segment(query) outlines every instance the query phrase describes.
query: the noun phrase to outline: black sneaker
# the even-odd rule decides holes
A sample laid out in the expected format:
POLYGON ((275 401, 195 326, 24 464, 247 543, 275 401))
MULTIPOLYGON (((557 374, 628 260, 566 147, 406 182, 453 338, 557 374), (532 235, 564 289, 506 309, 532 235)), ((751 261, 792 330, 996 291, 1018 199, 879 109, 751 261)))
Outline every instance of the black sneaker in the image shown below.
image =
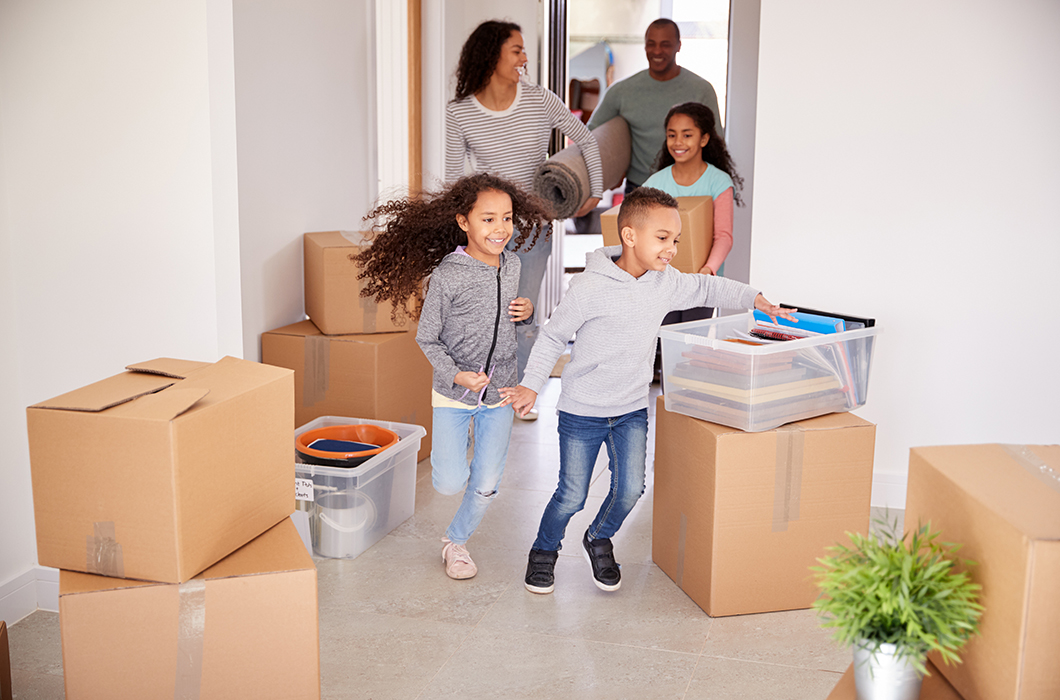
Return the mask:
POLYGON ((554 567, 558 557, 558 551, 550 551, 531 549, 529 554, 527 571, 524 583, 527 590, 536 594, 548 594, 554 591, 554 567))
POLYGON ((621 583, 620 566, 614 559, 612 541, 607 538, 601 538, 590 541, 588 530, 583 537, 583 552, 591 565, 595 583, 601 589, 607 591, 614 591, 620 588, 621 583))

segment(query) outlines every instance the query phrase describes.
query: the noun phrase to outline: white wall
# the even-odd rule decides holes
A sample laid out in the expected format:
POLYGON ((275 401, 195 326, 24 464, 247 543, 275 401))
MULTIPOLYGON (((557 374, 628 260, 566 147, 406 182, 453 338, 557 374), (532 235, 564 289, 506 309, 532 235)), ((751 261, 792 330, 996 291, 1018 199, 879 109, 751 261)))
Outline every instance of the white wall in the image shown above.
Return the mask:
POLYGON ((34 565, 35 552, 24 407, 120 371, 128 363, 160 356, 207 360, 243 352, 239 336, 221 330, 239 317, 240 300, 231 276, 238 278, 232 112, 210 82, 225 81, 225 54, 231 55, 231 35, 212 31, 211 22, 223 24, 231 13, 231 0, 187 4, 105 0, 87 4, 8 0, 0 5, 0 288, 2 387, 0 400, 0 512, 0 585, 34 565))
POLYGON ((917 2, 905 0, 879 5, 830 0, 814 3, 762 0, 751 282, 773 299, 875 316, 882 328, 864 417, 878 424, 874 503, 902 507, 909 447, 920 445, 991 442, 1060 443, 1060 365, 1056 360, 1060 331, 1052 306, 1060 294, 1060 224, 1055 205, 1060 187, 1060 4, 1047 0, 917 2))
POLYGON ((372 104, 374 63, 370 30, 373 25, 370 0, 234 0, 236 101, 243 312, 243 341, 248 359, 260 359, 260 333, 304 318, 301 235, 306 232, 325 230, 357 230, 375 197, 372 104))

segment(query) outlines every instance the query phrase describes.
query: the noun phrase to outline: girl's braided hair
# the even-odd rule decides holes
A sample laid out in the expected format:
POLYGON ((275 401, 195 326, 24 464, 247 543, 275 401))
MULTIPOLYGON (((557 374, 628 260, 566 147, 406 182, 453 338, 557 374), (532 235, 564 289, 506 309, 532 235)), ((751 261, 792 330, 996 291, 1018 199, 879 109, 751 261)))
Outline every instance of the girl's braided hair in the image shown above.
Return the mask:
MULTIPOLYGON (((707 145, 701 150, 701 157, 707 163, 713 165, 729 175, 733 181, 734 203, 741 206, 743 203, 739 193, 743 186, 743 178, 738 175, 724 140, 716 133, 716 122, 712 109, 698 102, 687 102, 673 106, 666 115, 664 126, 668 127, 670 119, 677 114, 683 114, 692 119, 698 129, 709 138, 707 145)), ((664 142, 655 164, 654 170, 658 171, 676 162, 664 142)))
POLYGON ((456 215, 469 216, 481 192, 495 190, 511 197, 516 248, 528 248, 551 235, 553 213, 549 205, 536 196, 528 194, 507 180, 485 173, 464 177, 438 192, 425 192, 417 196, 394 200, 378 206, 364 217, 371 230, 366 237, 372 244, 353 258, 362 269, 357 278, 365 281, 360 296, 374 298, 378 304, 391 301, 393 322, 403 324, 408 314, 405 303, 413 296, 416 301, 410 316, 418 321, 423 305, 423 283, 441 261, 459 245, 467 245, 467 234, 458 226, 456 215))

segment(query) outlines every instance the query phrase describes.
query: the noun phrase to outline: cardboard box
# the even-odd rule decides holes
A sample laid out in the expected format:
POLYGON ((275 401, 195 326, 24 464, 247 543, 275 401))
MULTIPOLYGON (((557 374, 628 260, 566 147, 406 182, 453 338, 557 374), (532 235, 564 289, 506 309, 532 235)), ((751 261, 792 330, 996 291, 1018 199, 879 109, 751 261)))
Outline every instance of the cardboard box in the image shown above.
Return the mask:
POLYGON ((131 366, 129 371, 27 408, 27 415, 39 564, 43 566, 128 578, 175 583, 186 581, 267 530, 293 512, 292 436, 294 378, 290 371, 230 357, 213 364, 162 359, 131 366))
POLYGON ((183 585, 150 583, 60 571, 59 607, 65 686, 67 700, 82 698, 198 698, 202 700, 238 698, 313 699, 320 698, 319 643, 316 568, 289 518, 183 585))
MULTIPOLYGON (((698 273, 707 261, 713 241, 713 203, 711 197, 677 197, 682 227, 680 242, 677 248, 677 252, 670 264, 673 268, 685 273, 698 273)), ((608 210, 601 215, 601 223, 604 245, 609 246, 620 245, 617 221, 620 205, 608 210)))
MULTIPOLYGON (((920 700, 962 700, 961 697, 932 663, 928 660, 927 667, 930 674, 924 678, 919 696, 920 700)), ((828 696, 826 700, 857 700, 853 663, 841 678, 839 682, 828 696)))
POLYGON ((321 416, 349 416, 420 425, 426 429, 427 435, 416 458, 421 461, 430 454, 432 409, 431 405, 432 367, 415 341, 415 332, 402 333, 326 336, 310 321, 304 321, 262 334, 262 357, 264 362, 295 370, 295 420, 291 430, 321 416))
POLYGON ((711 617, 739 614, 810 608, 818 593, 810 569, 833 543, 846 541, 846 531, 868 532, 869 522, 875 426, 851 413, 834 414, 790 424, 768 432, 749 433, 667 411, 661 396, 657 401, 652 552, 654 562, 711 617))
POLYGON ((13 694, 8 635, 7 629, 5 621, 0 620, 0 700, 12 700, 13 694))
POLYGON ((986 608, 980 622, 980 636, 972 637, 960 653, 963 664, 952 666, 936 665, 966 700, 1040 700, 1060 698, 1060 546, 1060 446, 1022 446, 990 444, 915 448, 911 450, 905 524, 906 530, 929 521, 944 541, 962 544, 959 557, 977 562, 969 571, 972 579, 981 585, 980 603, 986 608))
POLYGON ((358 277, 362 270, 352 258, 368 247, 362 233, 333 231, 327 232, 306 233, 303 238, 305 299, 306 313, 322 332, 329 335, 407 331, 411 326, 409 320, 398 326, 392 319, 392 307, 389 301, 380 306, 372 299, 359 296, 365 284, 358 277))

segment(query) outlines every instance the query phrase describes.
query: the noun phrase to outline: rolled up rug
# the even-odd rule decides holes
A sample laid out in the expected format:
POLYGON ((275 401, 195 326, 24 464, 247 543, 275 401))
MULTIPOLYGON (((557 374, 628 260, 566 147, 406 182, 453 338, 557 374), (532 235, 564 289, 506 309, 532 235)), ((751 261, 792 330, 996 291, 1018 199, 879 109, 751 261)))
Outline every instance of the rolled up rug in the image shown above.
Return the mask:
MULTIPOLYGON (((538 169, 534 176, 533 187, 534 193, 551 203, 557 218, 570 218, 581 206, 590 195, 589 174, 580 148, 575 143, 547 159, 538 169)), ((622 117, 615 117, 592 131, 600 153, 604 188, 609 189, 617 186, 625 175, 630 163, 631 145, 630 131, 627 123, 622 117)))

